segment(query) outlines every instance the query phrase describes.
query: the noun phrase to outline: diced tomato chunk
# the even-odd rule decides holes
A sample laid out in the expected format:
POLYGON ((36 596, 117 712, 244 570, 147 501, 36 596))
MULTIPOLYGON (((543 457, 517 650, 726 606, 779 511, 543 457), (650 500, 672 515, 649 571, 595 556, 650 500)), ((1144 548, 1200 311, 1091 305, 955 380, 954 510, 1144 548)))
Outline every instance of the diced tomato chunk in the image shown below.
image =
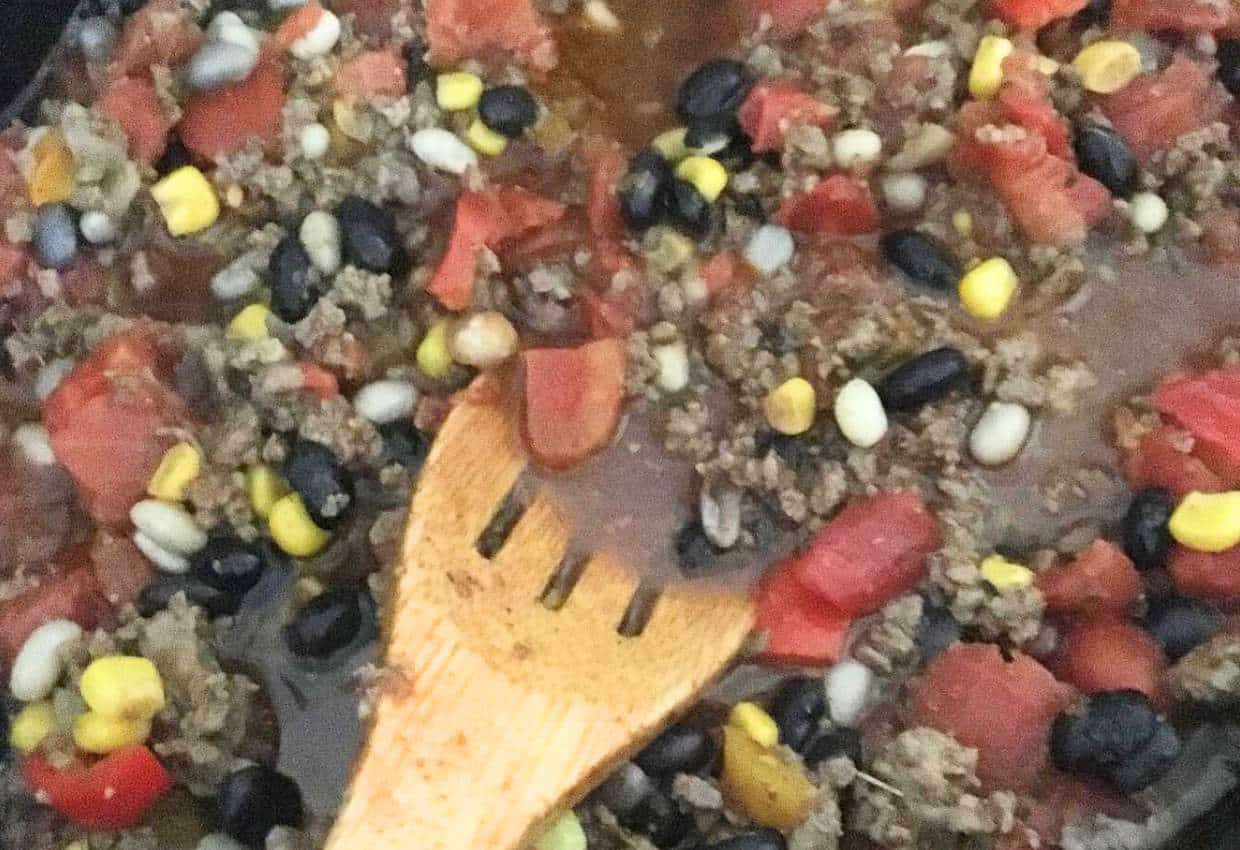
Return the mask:
POLYGON ((467 58, 479 58, 497 52, 508 52, 533 69, 547 71, 556 65, 556 49, 549 30, 544 23, 532 0, 427 0, 424 4, 430 62, 447 67, 467 58))
POLYGON ((564 205, 516 186, 498 186, 484 191, 466 192, 457 201, 452 232, 447 248, 426 289, 447 309, 460 310, 468 307, 472 298, 478 252, 483 248, 498 249, 504 243, 561 218, 565 210, 564 205))
POLYGON ((202 43, 203 35, 190 8, 174 0, 151 0, 126 19, 108 70, 110 77, 118 78, 145 74, 151 65, 160 65, 173 68, 188 60, 202 43))
POLYGON ((1179 498, 1192 491, 1205 492, 1219 492, 1226 489, 1223 481, 1199 458, 1185 449, 1184 444, 1193 442, 1187 434, 1171 426, 1162 425, 1157 427, 1142 437, 1137 447, 1126 459, 1124 464, 1125 476, 1134 490, 1154 486, 1166 488, 1179 498))
POLYGON ((763 578, 758 588, 756 604, 756 631, 766 637, 761 659, 773 663, 824 665, 835 662, 841 657, 851 618, 808 590, 787 566, 773 568, 763 578))
POLYGON ((530 453, 537 462, 549 468, 568 468, 606 446, 614 434, 619 421, 624 395, 626 352, 624 341, 616 339, 600 339, 575 348, 550 348, 530 349, 524 352, 524 429, 530 453))
POLYGON ((1232 9, 1229 5, 1207 2, 1203 0, 1112 0, 1109 18, 1109 27, 1116 31, 1143 32, 1164 32, 1171 31, 1191 35, 1212 33, 1225 27, 1231 19, 1232 9))
POLYGON ((867 182, 859 178, 836 174, 828 177, 806 192, 786 198, 774 216, 777 222, 797 231, 826 235, 853 236, 874 232, 880 226, 881 217, 867 182))
POLYGON ((1037 585, 1045 597, 1048 610, 1057 613, 1070 613, 1091 615, 1097 612, 1125 613, 1139 598, 1142 592, 1141 578, 1130 559, 1113 543, 1100 539, 1094 541, 1071 562, 1042 572, 1037 578, 1037 585))
POLYGON ((0 603, 0 663, 11 664, 27 637, 42 624, 54 619, 69 619, 86 629, 92 629, 109 620, 112 609, 95 574, 89 566, 76 566, 45 580, 41 584, 10 599, 0 603))
POLYGON ((22 773, 28 786, 41 800, 78 826, 96 830, 118 830, 137 825, 155 801, 169 791, 173 784, 173 778, 144 744, 135 744, 112 752, 90 766, 77 762, 58 769, 42 754, 30 755, 22 761, 22 773))
POLYGON ((1130 689, 1142 692, 1156 704, 1162 705, 1165 701, 1163 682, 1167 661, 1158 643, 1140 627, 1124 621, 1104 619, 1077 626, 1069 631, 1062 640, 1055 669, 1060 678, 1087 694, 1110 690, 1130 689))
POLYGON ((1177 423, 1194 437, 1194 455, 1214 461, 1206 464, 1217 473, 1226 473, 1225 477, 1232 483, 1240 483, 1240 401, 1240 367, 1233 366, 1209 371, 1199 375, 1174 378, 1165 381, 1154 391, 1153 402, 1157 410, 1177 423))
POLYGON ((991 15, 1017 28, 1031 30, 1040 29, 1053 21, 1071 17, 1085 7, 1087 0, 988 0, 988 9, 991 15))
POLYGON ((808 125, 826 128, 831 124, 838 112, 836 108, 816 98, 791 83, 763 82, 753 86, 737 113, 738 122, 751 141, 751 149, 758 154, 782 148, 785 132, 797 125, 808 125))
POLYGON ((287 50, 292 44, 312 31, 323 15, 325 10, 319 3, 312 0, 289 13, 272 35, 272 42, 282 49, 287 50))
POLYGON ((1001 87, 996 99, 1007 121, 1039 135, 1045 140, 1047 149, 1051 155, 1069 160, 1073 157, 1068 125, 1046 95, 1036 96, 1017 86, 1008 84, 1001 87))
POLYGON ((1119 91, 1101 98, 1099 104, 1103 112, 1141 160, 1146 161, 1153 152, 1170 147, 1181 136, 1206 124, 1217 116, 1220 106, 1219 100, 1211 91, 1211 78, 1204 68, 1178 53, 1167 68, 1160 72, 1141 76, 1119 91))
POLYGON ((800 34, 820 15, 824 12, 827 4, 825 0, 745 0, 744 9, 754 25, 758 24, 764 16, 769 16, 772 29, 777 35, 787 38, 800 34))
POLYGON ((874 612, 896 596, 911 589, 925 575, 925 557, 939 547, 941 541, 936 522, 915 492, 900 491, 851 502, 812 537, 805 549, 789 557, 784 563, 804 586, 845 614, 859 615, 874 612))
POLYGON ((330 4, 335 13, 342 16, 348 14, 354 15, 354 33, 378 40, 388 39, 392 34, 392 22, 394 15, 401 11, 403 0, 333 0, 330 4))
POLYGON ((389 50, 377 50, 362 53, 342 63, 336 72, 334 80, 337 93, 343 98, 351 100, 363 100, 382 96, 396 97, 406 93, 405 63, 399 56, 389 50))
POLYGON ((302 374, 302 384, 304 389, 324 400, 339 396, 339 384, 335 374, 315 363, 303 361, 299 363, 302 374))
POLYGON ((914 685, 912 700, 913 721, 949 733, 961 743, 978 750, 978 775, 988 787, 1022 790, 1031 786, 1042 773, 1047 763, 1050 726, 1057 714, 1066 707, 1072 691, 1035 660, 1018 652, 1011 661, 1006 661, 996 645, 987 643, 957 643, 938 656, 914 685))
POLYGON ((612 337, 627 338, 637 326, 637 320, 645 308, 646 299, 645 288, 639 284, 617 291, 601 292, 587 291, 581 294, 581 306, 587 328, 592 338, 599 339, 612 337))
POLYGON ((268 52, 245 81, 208 92, 195 93, 186 103, 179 127, 180 137, 186 146, 197 155, 209 159, 237 152, 255 139, 267 145, 277 141, 281 130, 284 95, 284 68, 279 58, 268 52))
POLYGON ((1168 568, 1171 577, 1178 590, 1187 596, 1229 603, 1240 602, 1240 546, 1220 553, 1197 552, 1177 545, 1172 552, 1168 568))
POLYGON ((614 144, 592 138, 584 147, 583 154, 589 173, 589 180, 586 207, 586 218, 591 232, 595 237, 620 239, 625 235, 625 227, 621 217, 617 195, 617 188, 626 171, 625 159, 619 147, 614 144))
POLYGON ((172 126, 153 84, 147 78, 131 78, 119 79, 110 85, 94 106, 101 114, 117 122, 128 139, 130 155, 142 162, 153 162, 162 154, 166 146, 168 134, 172 126))
POLYGON ((698 265, 697 272, 710 296, 714 296, 730 289, 735 286, 739 288, 747 288, 747 284, 751 283, 749 268, 732 248, 718 252, 698 265))

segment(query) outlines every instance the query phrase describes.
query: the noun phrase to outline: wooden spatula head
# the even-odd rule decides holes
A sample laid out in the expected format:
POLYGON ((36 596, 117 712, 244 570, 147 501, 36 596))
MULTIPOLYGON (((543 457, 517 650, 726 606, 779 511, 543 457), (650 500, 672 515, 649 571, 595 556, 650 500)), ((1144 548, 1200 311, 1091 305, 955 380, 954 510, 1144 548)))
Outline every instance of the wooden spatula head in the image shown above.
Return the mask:
POLYGON ((557 611, 539 602, 544 590, 569 551, 572 532, 544 493, 535 495, 493 558, 482 557, 475 544, 525 467, 512 417, 506 407, 464 403, 455 408, 435 441, 415 492, 401 554, 394 569, 385 620, 385 669, 372 702, 371 728, 343 806, 327 842, 328 850, 514 850, 530 842, 556 813, 578 801, 620 761, 634 753, 721 672, 741 647, 753 623, 749 599, 738 592, 687 586, 663 589, 640 635, 624 636, 617 629, 639 585, 639 578, 609 554, 587 558, 570 595, 557 611))

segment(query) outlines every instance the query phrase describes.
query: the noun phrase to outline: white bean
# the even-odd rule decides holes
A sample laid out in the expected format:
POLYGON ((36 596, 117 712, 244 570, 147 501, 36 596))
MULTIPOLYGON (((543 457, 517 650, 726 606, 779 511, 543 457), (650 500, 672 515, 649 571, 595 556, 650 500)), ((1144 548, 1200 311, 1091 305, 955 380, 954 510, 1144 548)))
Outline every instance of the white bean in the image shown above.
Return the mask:
POLYGON ((10 673, 9 686, 14 697, 25 702, 39 701, 47 697, 53 689, 63 670, 64 663, 61 652, 64 647, 81 636, 82 630, 78 624, 66 619, 55 619, 42 624, 27 637, 15 659, 10 673))
POLYGON ((246 79, 257 64, 258 54, 244 47, 230 42, 216 41, 205 43, 195 54, 186 65, 184 72, 185 83, 190 88, 201 91, 216 89, 246 79))
POLYGON ((684 389, 688 384, 690 379, 688 353, 684 343, 679 341, 668 344, 656 346, 651 349, 651 354, 658 365, 659 369, 657 380, 659 387, 669 393, 675 393, 684 389))
POLYGON ((863 379, 855 377, 845 384, 836 395, 833 412, 841 434, 852 444, 861 448, 871 448, 882 439, 888 429, 888 420, 880 398, 873 386, 863 379))
POLYGON ((334 274, 340 267, 342 262, 342 236, 339 222, 331 213, 321 210, 316 210, 308 214, 303 220, 298 233, 301 242, 315 268, 326 275, 334 274))
POLYGON ((894 211, 904 213, 915 212, 923 206, 926 197, 927 185, 925 178, 916 173, 898 173, 886 175, 882 178, 881 187, 883 195, 888 207, 894 211))
POLYGON ((35 379, 34 388, 36 395, 40 400, 44 400, 52 393, 62 380, 76 366, 75 361, 69 358, 57 358, 46 363, 40 370, 35 379))
POLYGON ((880 157, 882 146, 881 139, 874 131, 861 128, 850 128, 837 133, 832 140, 832 154, 837 167, 847 169, 859 165, 866 165, 874 162, 880 157))
POLYGON ((789 230, 779 225, 767 224, 757 229, 749 240, 744 250, 744 256, 748 263, 763 276, 770 276, 791 260, 795 249, 794 241, 789 230))
POLYGON ((299 141, 303 155, 310 159, 318 159, 326 155, 330 147, 330 132, 323 124, 315 122, 305 126, 300 133, 299 141))
POLYGON ((417 400, 417 391, 411 383, 398 380, 378 380, 364 386, 355 395, 353 401, 354 407, 361 416, 376 424, 387 424, 409 416, 417 400))
POLYGON ((42 425, 34 423, 23 423, 14 430, 11 438, 14 445, 28 463, 38 466, 47 466, 54 465, 57 461, 50 443, 48 432, 42 425))
POLYGON ((181 507, 154 499, 138 501, 130 510, 130 519, 136 529, 162 548, 176 555, 190 555, 204 547, 207 542, 207 535, 195 522, 192 516, 181 507))
POLYGON ((416 131, 410 138, 409 145, 411 150, 421 161, 430 167, 453 174, 460 175, 478 164, 477 154, 457 136, 444 128, 430 127, 416 131))
POLYGON ((868 667, 855 660, 849 659, 834 665, 826 675, 825 685, 829 714, 834 722, 841 725, 851 727, 860 719, 867 703, 872 679, 872 674, 868 667))
POLYGON ((1167 223, 1169 212, 1166 202, 1158 195, 1152 192, 1140 192, 1133 195, 1130 201, 1129 212, 1130 218, 1135 228, 1145 234, 1152 234, 1158 232, 1167 223))
POLYGON ((471 315, 457 324, 450 338, 450 351, 456 362, 482 369, 497 366, 515 354, 519 342, 517 332, 507 318, 495 311, 486 311, 471 315))
POLYGON ((246 49, 257 55, 260 49, 258 35, 236 13, 229 11, 222 11, 213 18, 207 30, 208 40, 232 44, 246 49))
POLYGON ((91 210, 83 213, 79 221, 79 229, 83 237, 89 242, 96 245, 109 243, 115 239, 118 231, 115 223, 106 213, 96 210, 91 210))
POLYGON ((136 531, 132 538, 136 548, 162 572, 172 574, 182 574, 188 571, 190 566, 188 559, 180 555, 169 552, 141 531, 136 531))
POLYGON ((324 9, 310 31, 290 44, 290 52, 298 59, 306 60, 327 55, 337 43, 341 34, 341 26, 339 18, 329 10, 324 9))
POLYGON ((988 466, 997 466, 1009 462, 1019 454, 1028 436, 1031 425, 1031 416, 1028 410, 1020 404, 996 401, 989 405, 969 435, 969 451, 979 463, 988 466))

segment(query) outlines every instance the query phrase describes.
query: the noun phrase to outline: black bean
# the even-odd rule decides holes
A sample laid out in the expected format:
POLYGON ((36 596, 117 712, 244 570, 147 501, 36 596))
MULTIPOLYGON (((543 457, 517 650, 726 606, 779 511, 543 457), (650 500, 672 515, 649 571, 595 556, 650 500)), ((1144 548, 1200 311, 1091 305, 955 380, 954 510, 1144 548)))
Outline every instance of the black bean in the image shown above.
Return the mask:
POLYGON ((1078 128, 1074 142, 1074 148, 1081 171, 1101 183, 1116 196, 1126 196, 1135 189, 1138 167, 1136 159, 1125 140, 1115 130, 1100 124, 1090 122, 1078 128))
POLYGON ((744 64, 732 60, 718 59, 705 63, 686 78, 679 88, 677 96, 677 110, 680 117, 689 123, 720 117, 734 117, 754 82, 754 76, 744 64))
POLYGON ((658 848, 669 848, 684 840, 694 829, 696 825, 692 816, 681 810, 673 800, 660 791, 654 790, 623 818, 617 817, 623 827, 644 834, 658 848))
POLYGON ((690 182, 675 177, 669 185, 667 200, 669 221, 672 225, 686 234, 700 240, 706 237, 711 231, 714 219, 712 206, 690 182))
POLYGON ((37 261, 43 266, 51 269, 62 270, 72 263, 78 254, 77 225, 67 205, 58 203, 40 205, 34 218, 32 245, 37 261))
POLYGON ((429 449, 429 440, 410 421, 402 419, 382 425, 378 429, 383 441, 383 455, 385 459, 400 464, 413 472, 421 468, 429 449))
POLYGON ((767 828, 762 828, 742 833, 706 846, 705 850, 786 850, 787 844, 782 834, 778 830, 767 828))
POLYGON ((265 765, 254 765, 236 771, 225 778, 217 789, 216 802, 219 828, 242 844, 256 848, 263 845, 269 832, 277 825, 299 828, 304 824, 304 811, 300 790, 292 779, 265 765))
POLYGON ((1217 73, 1220 81, 1233 96, 1240 96, 1240 40, 1229 39, 1218 42, 1215 57, 1219 64, 1217 73))
POLYGON ((1206 602, 1178 597, 1170 597, 1152 601, 1144 620, 1144 627, 1162 647, 1165 653, 1171 661, 1176 661, 1193 649, 1209 640, 1220 630, 1224 622, 1224 616, 1219 610, 1206 602))
POLYGON ((354 643, 362 631, 368 608, 366 593, 352 589, 335 589, 319 594, 306 603, 285 627, 284 634, 290 650, 296 655, 309 658, 322 659, 354 643))
POLYGON ((1111 0, 1088 0, 1086 6, 1075 16, 1074 21, 1078 26, 1105 26, 1109 20, 1111 8, 1111 0))
POLYGON ((312 268, 309 256, 296 234, 291 234, 283 237, 277 244, 270 257, 268 268, 271 281, 271 306, 274 313, 286 322, 297 322, 306 316, 321 294, 312 283, 312 268))
POLYGON ((301 497, 313 521, 322 528, 331 529, 348 513, 353 501, 353 479, 351 473, 339 462, 330 448, 320 443, 307 440, 297 440, 291 448, 284 463, 283 472, 289 484, 301 497))
POLYGON ((805 749, 804 758, 806 765, 813 768, 826 761, 843 756, 853 761, 854 765, 860 767, 864 760, 864 751, 862 737, 857 730, 846 727, 840 727, 828 731, 816 737, 805 749))
POLYGON ((1169 769, 1180 749, 1179 739, 1173 727, 1155 711, 1143 693, 1129 690, 1098 692, 1086 698, 1079 707, 1060 714, 1053 723, 1050 746, 1052 760, 1057 768, 1066 772, 1106 779, 1123 793, 1134 793, 1149 785, 1169 769))
POLYGON ((800 676, 792 678, 781 685, 771 700, 770 713, 779 728, 780 741, 800 753, 817 730, 826 710, 825 688, 821 678, 800 676))
POLYGON ((505 85, 487 89, 482 93, 478 106, 478 114, 483 123, 492 130, 509 138, 517 138, 536 123, 538 116, 538 103, 526 88, 516 85, 505 85))
POLYGON ((140 592, 134 604, 139 614, 144 617, 149 617, 166 608, 177 593, 184 593, 188 602, 203 609, 211 617, 236 613, 241 598, 211 586, 190 575, 165 575, 159 577, 140 592))
POLYGON ((667 204, 666 197, 672 178, 670 166, 658 152, 652 149, 644 149, 635 154, 630 161, 628 171, 618 193, 621 215, 633 231, 641 232, 658 223, 665 212, 667 204))
POLYGON ((766 223, 769 217, 764 207, 761 197, 755 193, 743 193, 730 196, 733 206, 740 215, 750 218, 761 223, 766 223))
POLYGON ((936 240, 917 231, 909 229, 902 229, 887 233, 880 239, 880 247, 885 259, 914 281, 930 288, 942 291, 954 291, 959 281, 960 271, 955 260, 944 246, 936 240))
POLYGON ((917 625, 916 640, 920 653, 921 664, 927 663, 955 643, 961 639, 962 631, 960 623, 954 618, 948 609, 927 603, 923 608, 922 616, 917 625))
POLYGON ((715 546, 706 535, 699 519, 694 519, 685 524, 677 534, 674 543, 678 564, 685 573, 699 573, 713 567, 718 559, 725 551, 715 546))
POLYGON ((1163 488, 1151 487, 1137 492, 1125 514, 1122 525, 1122 545, 1125 552, 1138 569, 1146 570, 1164 566, 1172 543, 1169 527, 1169 519, 1175 507, 1175 500, 1171 493, 1163 488))
POLYGON ((355 195, 349 195, 336 207, 335 214, 340 224, 343 249, 346 259, 357 267, 377 273, 395 273, 402 267, 404 258, 392 215, 387 211, 355 195))
POLYGON ((407 88, 412 93, 418 83, 428 78, 432 70, 425 57, 428 47, 421 41, 416 39, 405 45, 404 54, 406 61, 406 76, 407 88))
POLYGON ((707 766, 713 758, 716 750, 713 740, 706 732, 680 723, 673 723, 641 751, 633 760, 647 775, 654 777, 668 777, 677 773, 693 773, 707 766))
POLYGON ((234 535, 228 533, 209 538, 207 545, 191 557, 191 571, 199 581, 239 599, 255 586, 262 577, 271 561, 276 557, 274 550, 254 544, 247 543, 234 535))
POLYGON ((945 396, 967 375, 968 363, 962 352, 952 347, 942 347, 925 353, 905 362, 890 373, 881 382, 878 389, 886 409, 896 411, 911 411, 945 396))
POLYGON ((696 121, 687 127, 684 143, 687 148, 696 153, 709 156, 716 156, 728 148, 741 132, 734 116, 724 115, 696 121))
POLYGON ((626 762, 619 768, 593 792, 593 798, 607 808, 618 817, 623 817, 634 810, 654 789, 654 785, 642 769, 632 762, 626 762))

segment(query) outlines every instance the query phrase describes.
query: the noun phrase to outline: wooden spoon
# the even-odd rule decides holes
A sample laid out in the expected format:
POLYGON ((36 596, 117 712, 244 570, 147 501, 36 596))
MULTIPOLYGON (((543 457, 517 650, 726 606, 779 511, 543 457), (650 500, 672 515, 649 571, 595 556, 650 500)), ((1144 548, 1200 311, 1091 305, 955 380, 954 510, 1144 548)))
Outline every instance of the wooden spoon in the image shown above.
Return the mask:
POLYGON ((514 850, 532 841, 557 813, 574 803, 657 733, 670 716, 687 707, 735 656, 752 627, 752 608, 747 596, 712 588, 672 587, 661 593, 640 635, 625 637, 617 629, 640 583, 636 575, 610 556, 598 555, 587 560, 563 606, 553 611, 539 599, 569 551, 571 531, 544 493, 537 493, 491 559, 478 553, 477 541, 525 466, 512 416, 505 407, 463 402, 451 413, 433 445, 415 492, 401 554, 394 570, 385 626, 385 668, 374 694, 370 730, 343 805, 327 841, 327 850, 514 850))

